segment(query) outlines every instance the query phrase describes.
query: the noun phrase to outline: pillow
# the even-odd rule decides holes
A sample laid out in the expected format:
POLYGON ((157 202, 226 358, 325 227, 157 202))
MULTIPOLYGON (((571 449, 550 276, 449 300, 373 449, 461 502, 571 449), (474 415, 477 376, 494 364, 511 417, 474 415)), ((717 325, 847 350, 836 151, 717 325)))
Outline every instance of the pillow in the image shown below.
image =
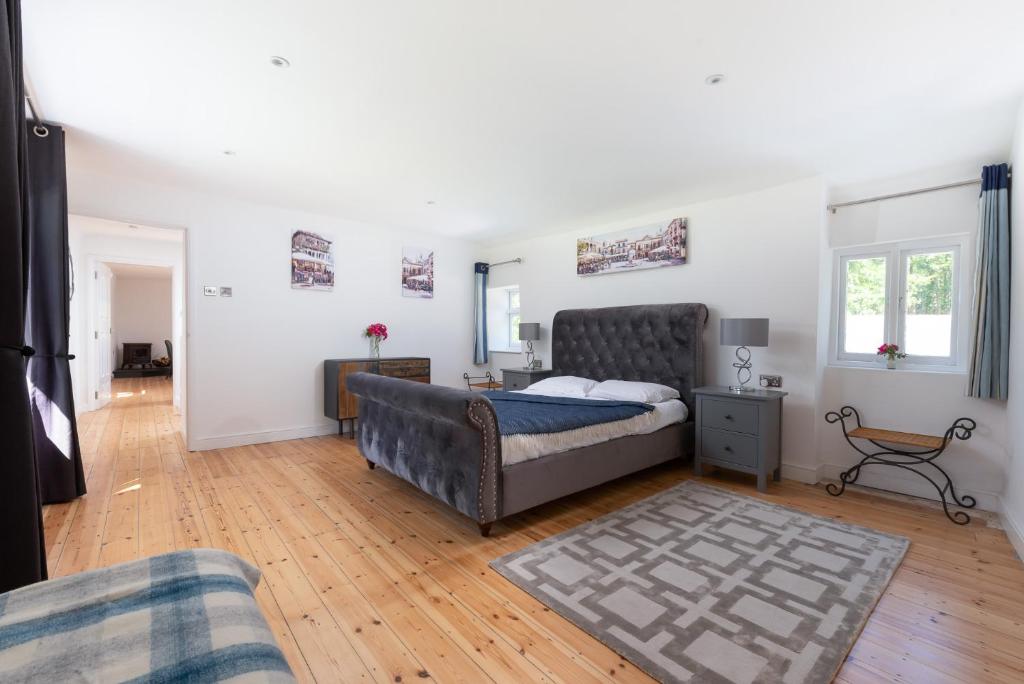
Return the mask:
POLYGON ((598 384, 596 381, 576 376, 559 376, 547 378, 532 384, 520 392, 535 394, 560 397, 587 398, 587 394, 598 384))
POLYGON ((643 403, 656 403, 680 398, 680 394, 677 390, 667 386, 655 383, 618 380, 608 380, 598 384, 587 393, 587 398, 642 402, 643 403))

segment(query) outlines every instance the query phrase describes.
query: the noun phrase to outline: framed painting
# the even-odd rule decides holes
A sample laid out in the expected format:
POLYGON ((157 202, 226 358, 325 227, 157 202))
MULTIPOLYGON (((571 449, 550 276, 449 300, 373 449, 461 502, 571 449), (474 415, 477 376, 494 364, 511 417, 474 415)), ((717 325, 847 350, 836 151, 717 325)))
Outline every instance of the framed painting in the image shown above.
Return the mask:
POLYGON ((332 290, 334 286, 334 263, 333 244, 331 240, 315 232, 297 230, 292 233, 291 246, 291 283, 293 289, 332 290))
POLYGON ((683 265, 687 263, 687 218, 675 218, 668 221, 577 239, 577 275, 584 276, 617 273, 683 265))

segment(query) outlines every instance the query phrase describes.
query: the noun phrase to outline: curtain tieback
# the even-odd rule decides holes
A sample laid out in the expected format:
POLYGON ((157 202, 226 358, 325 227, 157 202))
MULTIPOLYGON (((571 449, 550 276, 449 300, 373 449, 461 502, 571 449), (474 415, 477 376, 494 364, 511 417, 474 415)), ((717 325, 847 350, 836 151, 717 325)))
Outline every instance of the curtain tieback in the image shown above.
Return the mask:
POLYGON ((65 358, 69 360, 72 360, 76 358, 74 354, 67 353, 45 354, 36 353, 34 349, 30 347, 23 348, 29 350, 27 354, 23 352, 23 355, 38 359, 44 359, 65 358))
POLYGON ((35 355, 35 349, 27 345, 16 346, 18 345, 0 345, 0 349, 15 351, 24 357, 31 357, 35 355))

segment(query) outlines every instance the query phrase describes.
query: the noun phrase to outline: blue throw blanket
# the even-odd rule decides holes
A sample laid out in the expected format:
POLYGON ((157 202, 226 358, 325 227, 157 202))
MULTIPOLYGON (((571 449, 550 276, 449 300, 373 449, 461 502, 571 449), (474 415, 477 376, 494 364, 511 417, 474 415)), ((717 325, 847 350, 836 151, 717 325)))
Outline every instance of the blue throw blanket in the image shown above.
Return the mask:
POLYGON ((637 402, 582 399, 498 391, 487 391, 482 393, 493 403, 496 412, 499 430, 502 435, 556 433, 603 423, 627 419, 653 411, 653 405, 637 402))
POLYGON ((234 555, 214 548, 171 553, 34 584, 0 595, 0 682, 214 682, 226 679, 274 684, 294 684, 295 680, 254 597, 260 570, 234 555))

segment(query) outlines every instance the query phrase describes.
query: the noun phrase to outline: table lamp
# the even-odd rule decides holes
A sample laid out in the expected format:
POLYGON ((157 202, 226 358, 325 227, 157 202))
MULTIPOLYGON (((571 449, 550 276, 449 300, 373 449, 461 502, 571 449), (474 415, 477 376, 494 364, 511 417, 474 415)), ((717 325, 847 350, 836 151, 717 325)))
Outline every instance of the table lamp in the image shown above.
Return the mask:
POLYGON ((526 342, 526 359, 527 363, 526 368, 532 368, 534 356, 533 342, 540 339, 540 323, 519 323, 519 339, 526 342))
POLYGON ((720 344, 724 346, 737 346, 736 355, 738 361, 732 364, 737 370, 737 384, 729 387, 730 391, 739 392, 755 391, 756 388, 748 388, 747 385, 752 377, 750 360, 751 354, 748 347, 767 347, 769 340, 769 318, 730 318, 721 320, 720 335, 720 344))

